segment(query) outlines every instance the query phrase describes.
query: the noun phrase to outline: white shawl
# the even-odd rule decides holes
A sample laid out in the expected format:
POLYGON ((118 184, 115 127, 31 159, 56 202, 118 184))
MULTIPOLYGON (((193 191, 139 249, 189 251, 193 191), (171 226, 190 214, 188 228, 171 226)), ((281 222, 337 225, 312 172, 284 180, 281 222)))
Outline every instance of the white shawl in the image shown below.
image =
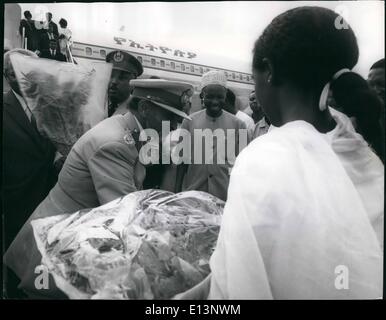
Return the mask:
POLYGON ((210 263, 212 275, 209 299, 372 299, 381 297, 383 284, 383 238, 384 166, 359 134, 355 133, 350 121, 345 115, 332 111, 338 126, 328 134, 321 134, 311 125, 303 121, 295 121, 274 129, 267 134, 256 139, 239 155, 231 175, 228 196, 217 246, 210 263))

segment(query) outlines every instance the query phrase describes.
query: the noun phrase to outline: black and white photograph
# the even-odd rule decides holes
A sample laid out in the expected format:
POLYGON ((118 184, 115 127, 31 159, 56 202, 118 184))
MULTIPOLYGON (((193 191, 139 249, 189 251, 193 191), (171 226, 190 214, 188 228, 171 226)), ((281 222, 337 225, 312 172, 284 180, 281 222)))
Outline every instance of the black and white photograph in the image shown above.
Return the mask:
POLYGON ((4 3, 2 131, 1 135, 2 299, 10 300, 145 300, 150 302, 142 312, 144 316, 164 315, 182 318, 194 314, 243 314, 239 304, 226 301, 258 300, 383 300, 384 283, 385 47, 384 1, 229 1, 185 2, 82 2, 4 3), (185 309, 175 304, 186 300, 208 301, 205 309, 198 305, 185 309), (157 307, 158 300, 169 300, 171 306, 157 307))

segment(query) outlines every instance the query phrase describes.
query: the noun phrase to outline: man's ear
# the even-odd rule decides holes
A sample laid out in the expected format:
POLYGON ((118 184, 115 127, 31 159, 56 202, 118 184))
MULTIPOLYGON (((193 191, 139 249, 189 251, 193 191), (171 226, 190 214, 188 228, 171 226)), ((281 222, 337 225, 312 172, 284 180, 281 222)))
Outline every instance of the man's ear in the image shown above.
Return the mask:
POLYGON ((266 58, 261 59, 263 63, 263 67, 265 78, 266 83, 271 85, 275 83, 277 83, 277 77, 276 77, 273 65, 270 59, 266 58))
POLYGON ((199 96, 201 103, 202 108, 204 105, 204 94, 202 90, 199 95, 199 96))

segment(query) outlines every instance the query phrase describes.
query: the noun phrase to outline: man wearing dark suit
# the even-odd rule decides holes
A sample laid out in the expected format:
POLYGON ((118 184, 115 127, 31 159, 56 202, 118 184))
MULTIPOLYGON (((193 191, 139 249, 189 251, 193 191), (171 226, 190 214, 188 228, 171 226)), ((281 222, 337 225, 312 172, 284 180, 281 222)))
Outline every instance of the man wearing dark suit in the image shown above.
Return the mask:
POLYGON ((52 26, 53 30, 53 34, 54 33, 56 37, 59 37, 58 27, 57 24, 52 21, 52 13, 48 12, 46 15, 48 23, 48 27, 52 26))
POLYGON ((25 11, 24 14, 25 19, 20 20, 19 32, 22 37, 23 33, 23 28, 24 30, 24 35, 27 40, 27 49, 33 51, 37 50, 39 46, 39 35, 37 29, 36 31, 34 20, 32 20, 32 15, 29 11, 25 11))
POLYGON ((54 27, 51 25, 49 25, 48 30, 41 33, 40 37, 39 46, 39 51, 42 52, 50 49, 50 41, 54 40, 58 40, 58 36, 54 34, 54 27))
POLYGON ((45 50, 43 50, 40 56, 42 58, 50 59, 59 61, 66 62, 67 61, 66 56, 62 54, 58 48, 57 42, 55 39, 51 39, 53 40, 50 40, 50 45, 49 49, 45 50))
MULTIPOLYGON (((10 59, 10 55, 16 52, 38 58, 35 53, 21 49, 16 49, 7 52, 4 56, 4 75, 12 89, 3 96, 3 129, 2 136, 3 152, 2 163, 3 185, 2 201, 4 234, 3 239, 3 249, 8 248, 23 225, 38 205, 42 202, 56 182, 56 174, 53 166, 55 154, 55 150, 52 144, 38 133, 35 120, 30 110, 26 104, 21 94, 10 59)), ((9 297, 17 297, 14 278, 8 272, 6 285, 9 297)))

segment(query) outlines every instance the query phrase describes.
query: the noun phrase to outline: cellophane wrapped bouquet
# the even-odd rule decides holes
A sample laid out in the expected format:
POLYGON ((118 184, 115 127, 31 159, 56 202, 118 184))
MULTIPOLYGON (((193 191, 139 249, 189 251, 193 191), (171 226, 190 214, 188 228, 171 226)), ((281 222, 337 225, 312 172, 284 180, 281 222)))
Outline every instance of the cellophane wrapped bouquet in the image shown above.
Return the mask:
POLYGON ((103 62, 83 62, 79 64, 75 64, 40 58, 36 58, 17 53, 10 57, 21 92, 36 121, 37 128, 40 134, 48 138, 62 155, 66 156, 75 142, 88 130, 106 117, 105 107, 107 90, 112 68, 111 64, 103 62))
POLYGON ((49 217, 32 221, 34 233, 38 248, 42 256, 42 264, 46 266, 53 277, 57 287, 72 299, 170 299, 179 293, 186 291, 199 283, 210 273, 209 260, 217 241, 224 204, 222 200, 204 192, 189 191, 176 194, 158 190, 146 190, 132 193, 100 207, 75 213, 49 217))

